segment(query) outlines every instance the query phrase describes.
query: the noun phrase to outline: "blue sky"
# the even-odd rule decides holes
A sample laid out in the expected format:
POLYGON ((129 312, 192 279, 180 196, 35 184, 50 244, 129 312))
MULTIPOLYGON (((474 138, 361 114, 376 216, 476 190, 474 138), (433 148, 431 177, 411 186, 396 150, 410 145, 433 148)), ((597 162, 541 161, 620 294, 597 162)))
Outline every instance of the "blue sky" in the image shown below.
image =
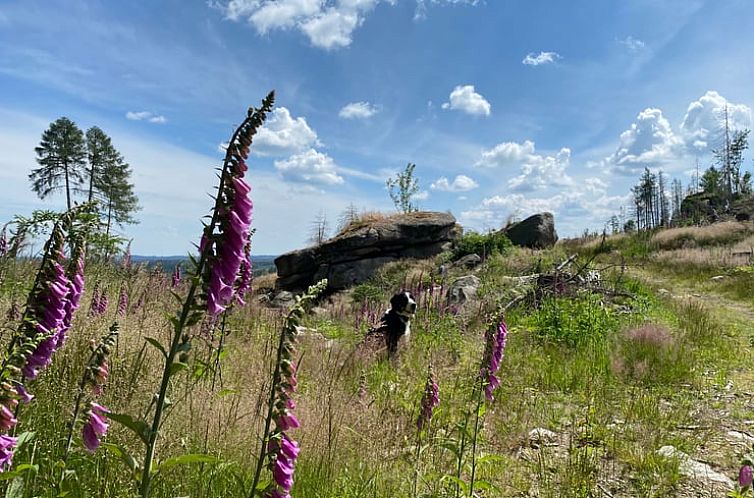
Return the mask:
POLYGON ((109 133, 134 170, 134 183, 142 204, 141 224, 125 228, 136 254, 184 254, 200 232, 199 218, 209 211, 214 171, 222 156, 219 147, 245 113, 271 89, 277 90, 277 109, 257 138, 250 163, 255 207, 255 252, 275 254, 305 245, 311 221, 322 211, 334 222, 348 203, 367 210, 393 210, 383 183, 387 177, 414 161, 422 190, 421 208, 452 212, 465 227, 481 230, 500 226, 509 216, 522 217, 544 209, 554 212, 560 235, 575 235, 587 227, 598 229, 628 201, 627 194, 643 166, 661 169, 687 183, 696 158, 708 165, 721 110, 727 105, 735 128, 750 128, 754 103, 754 36, 754 3, 748 0, 587 1, 439 0, 266 0, 160 1, 6 0, 0 3, 0 199, 0 222, 41 207, 62 208, 63 195, 40 202, 30 191, 26 175, 35 166, 33 149, 48 123, 64 114, 85 129, 96 124, 109 133))

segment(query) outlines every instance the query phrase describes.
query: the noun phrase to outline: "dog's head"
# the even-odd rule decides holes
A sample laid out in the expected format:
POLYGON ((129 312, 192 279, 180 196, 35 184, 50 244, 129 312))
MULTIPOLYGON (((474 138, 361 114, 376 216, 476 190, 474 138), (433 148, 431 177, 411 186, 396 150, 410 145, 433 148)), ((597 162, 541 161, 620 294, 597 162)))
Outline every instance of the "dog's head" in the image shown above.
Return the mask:
POLYGON ((417 306, 417 304, 413 296, 410 292, 404 291, 393 296, 390 301, 391 310, 399 314, 400 315, 409 317, 415 314, 417 306))

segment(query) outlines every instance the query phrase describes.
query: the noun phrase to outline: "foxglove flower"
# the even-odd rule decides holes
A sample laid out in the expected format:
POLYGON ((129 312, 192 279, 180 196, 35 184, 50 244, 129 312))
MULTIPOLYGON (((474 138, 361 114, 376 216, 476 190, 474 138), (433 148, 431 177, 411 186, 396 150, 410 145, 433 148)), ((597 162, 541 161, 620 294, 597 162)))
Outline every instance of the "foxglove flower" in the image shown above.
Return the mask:
POLYGON ((20 383, 15 385, 15 391, 20 401, 24 404, 28 404, 33 400, 35 396, 30 394, 26 389, 24 385, 20 383))
POLYGON ((121 317, 125 316, 127 311, 128 305, 128 295, 125 286, 121 286, 119 296, 117 312, 117 316, 121 317))
POLYGON ((0 430, 4 431, 8 431, 14 427, 17 423, 17 419, 15 417, 13 411, 9 407, 4 404, 0 404, 0 430))
POLYGON ((94 402, 91 402, 91 408, 87 413, 88 417, 82 429, 82 436, 85 447, 91 452, 95 452, 101 443, 101 439, 106 433, 109 426, 106 421, 106 416, 109 412, 108 409, 94 402))
POLYGON ((480 372, 480 376, 484 382, 484 392, 486 399, 490 402, 494 400, 493 392, 500 385, 500 381, 497 375, 503 357, 507 339, 508 330, 504 320, 501 320, 497 328, 486 333, 486 344, 484 362, 480 372))
POLYGON ((97 314, 101 315, 105 314, 109 305, 109 300, 106 292, 102 289, 98 303, 97 314))
POLYGON ((436 381, 431 365, 430 365, 423 396, 420 405, 420 413, 417 422, 417 429, 422 430, 431 420, 434 409, 438 406, 440 401, 439 396, 439 387, 436 381))
POLYGON ((92 298, 90 303, 89 316, 95 316, 99 314, 100 289, 99 282, 96 282, 94 288, 92 298))
POLYGON ((180 264, 177 264, 174 269, 173 273, 172 274, 172 279, 171 283, 172 287, 176 287, 181 283, 182 277, 181 272, 181 268, 180 264))
POLYGON ((6 435, 0 435, 0 471, 4 471, 11 467, 12 463, 12 460, 17 442, 17 438, 6 435))
POLYGON ((208 266, 205 285, 208 312, 212 317, 220 314, 233 301, 234 295, 239 303, 243 305, 243 298, 250 285, 251 277, 251 264, 248 245, 252 216, 253 204, 249 196, 251 188, 243 179, 248 168, 245 162, 248 156, 251 137, 255 131, 253 125, 240 129, 235 142, 229 145, 228 153, 231 159, 232 167, 225 171, 217 207, 219 234, 204 234, 199 247, 201 252, 209 251, 208 266))
POLYGON ((79 308, 84 289, 85 244, 79 242, 74 250, 67 276, 69 279, 69 290, 68 299, 65 308, 65 314, 62 325, 56 334, 56 348, 60 348, 64 343, 67 337, 67 333, 72 324, 74 314, 79 308))
POLYGON ((738 479, 738 484, 744 491, 751 487, 754 480, 754 470, 751 464, 745 462, 740 469, 738 479))
POLYGON ((52 355, 56 350, 60 336, 58 334, 64 327, 68 311, 71 282, 66 276, 63 267, 56 261, 51 262, 53 279, 40 294, 40 302, 32 305, 34 310, 39 311, 35 317, 37 333, 44 337, 35 350, 28 358, 22 369, 24 376, 31 379, 36 378, 40 370, 47 367, 51 362, 52 355))

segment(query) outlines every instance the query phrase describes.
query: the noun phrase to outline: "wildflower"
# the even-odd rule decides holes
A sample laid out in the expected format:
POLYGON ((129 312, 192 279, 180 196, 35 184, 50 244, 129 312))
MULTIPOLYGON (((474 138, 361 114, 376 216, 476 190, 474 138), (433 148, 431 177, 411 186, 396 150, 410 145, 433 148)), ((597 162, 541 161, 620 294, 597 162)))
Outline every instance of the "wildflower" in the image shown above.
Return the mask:
POLYGON ((494 400, 493 392, 500 384, 497 374, 502 360, 506 343, 508 331, 504 320, 501 320, 496 330, 488 331, 486 335, 486 346, 483 366, 480 371, 480 376, 485 383, 484 392, 486 399, 490 402, 494 400))
POLYGON ((6 435, 0 435, 0 471, 4 471, 11 467, 12 463, 12 460, 17 442, 17 438, 6 435))
POLYGON ((72 324, 74 314, 80 305, 80 299, 83 294, 84 286, 85 244, 79 242, 76 247, 68 270, 67 276, 69 280, 69 290, 68 299, 65 306, 65 315, 61 326, 56 333, 56 348, 60 348, 66 340, 67 333, 72 324))
POLYGON ((754 470, 749 462, 745 462, 740 469, 738 479, 738 483, 741 488, 745 490, 752 486, 752 482, 754 481, 754 470))
POLYGON ((36 328, 37 333, 44 337, 22 367, 23 375, 31 379, 36 378, 40 370, 50 365, 52 355, 57 348, 60 337, 58 333, 63 330, 67 316, 69 292, 72 284, 66 276, 62 266, 56 261, 51 261, 51 267, 53 279, 40 293, 39 301, 31 305, 36 312, 33 318, 37 321, 36 328))
POLYGON ((29 393, 22 384, 19 383, 15 385, 15 391, 19 398, 22 403, 27 404, 33 400, 34 396, 29 393))
POLYGON ((109 300, 107 295, 105 291, 103 289, 102 291, 99 300, 98 304, 97 313, 98 315, 102 315, 106 313, 109 304, 109 300))
POLYGON ((4 404, 0 404, 0 430, 8 431, 12 428, 17 424, 17 420, 14 416, 13 412, 4 404))
POLYGON ((417 422, 417 429, 422 430, 431 420, 434 409, 438 406, 440 401, 439 396, 439 388, 434 375, 431 364, 430 364, 424 392, 420 405, 420 413, 417 422))
POLYGON ((239 135, 238 142, 230 145, 229 152, 233 158, 233 167, 227 172, 218 203, 219 227, 222 234, 215 236, 209 236, 205 233, 200 244, 200 251, 210 251, 208 278, 206 291, 208 314, 215 316, 222 312, 231 302, 235 294, 239 302, 243 304, 243 295, 249 288, 251 267, 248 244, 253 205, 249 195, 251 188, 243 179, 245 173, 248 169, 245 162, 248 155, 248 144, 250 144, 250 134, 243 130, 239 135), (234 284, 238 281, 239 286, 234 294, 234 284))
POLYGON ((125 250, 122 258, 121 263, 122 268, 127 270, 130 269, 131 265, 131 241, 129 241, 125 250))
POLYGON ((95 284, 90 305, 89 316, 96 316, 99 312, 100 291, 99 282, 95 283, 95 284))
POLYGON ((174 269, 172 276, 172 280, 171 283, 172 287, 176 287, 181 283, 182 277, 181 272, 181 268, 180 264, 177 264, 174 269))
POLYGON ((90 452, 94 452, 99 446, 101 442, 101 438, 105 435, 109 427, 106 421, 106 415, 110 410, 94 402, 91 402, 91 407, 87 414, 88 418, 82 429, 82 434, 84 445, 90 452))
POLYGON ((121 286, 118 303, 117 316, 121 317, 125 316, 127 311, 128 305, 128 295, 125 286, 121 286))

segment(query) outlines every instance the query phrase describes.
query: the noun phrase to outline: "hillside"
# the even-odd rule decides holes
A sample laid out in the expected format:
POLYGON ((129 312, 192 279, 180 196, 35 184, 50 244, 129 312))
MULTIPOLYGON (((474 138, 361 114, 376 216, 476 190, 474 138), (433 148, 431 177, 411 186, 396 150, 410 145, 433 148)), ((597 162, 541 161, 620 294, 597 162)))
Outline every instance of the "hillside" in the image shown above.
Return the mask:
MULTIPOLYGON (((741 457, 749 447, 754 369, 749 361, 754 310, 748 248, 754 234, 751 224, 722 224, 605 239, 569 240, 547 251, 505 247, 475 268, 452 264, 449 252, 428 260, 404 260, 386 265, 372 280, 318 302, 314 313, 304 317, 298 343, 296 414, 301 426, 291 431, 300 445, 293 497, 342 497, 465 496, 473 478, 476 497, 538 496, 671 497, 723 496, 733 485, 741 457), (392 362, 364 350, 362 339, 388 304, 390 296, 403 287, 412 291, 418 303, 410 340, 392 362), (485 333, 496 330, 502 315, 509 329, 493 401, 480 400, 478 373, 485 351, 485 333), (416 425, 429 364, 439 388, 439 403, 428 426, 419 434, 416 425), (453 284, 463 277, 464 291, 453 284)), ((173 379, 175 398, 162 432, 161 458, 190 453, 213 455, 206 463, 174 467, 155 478, 154 496, 246 496, 259 445, 257 437, 264 421, 261 402, 273 359, 268 351, 279 335, 281 311, 269 308, 262 293, 228 315, 225 328, 198 324, 188 372, 173 379)), ((34 443, 18 449, 14 465, 33 462, 40 467, 34 480, 26 470, 17 473, 27 487, 24 496, 43 495, 59 477, 53 462, 62 457, 56 434, 64 433, 69 413, 92 340, 102 335, 115 318, 120 324, 119 344, 110 361, 110 380, 100 402, 117 413, 148 414, 161 354, 143 341, 171 333, 161 314, 173 306, 168 273, 89 267, 82 307, 67 343, 33 387, 36 401, 19 412, 19 426, 35 430, 34 443), (127 288, 130 302, 122 316, 115 305, 88 314, 95 286, 115 301, 120 288, 127 288)), ((132 484, 117 447, 139 456, 139 446, 129 431, 112 422, 105 450, 92 455, 76 448, 70 458, 69 496, 131 496, 132 484)), ((3 286, 0 307, 7 310, 31 282, 32 270, 27 263, 6 262, 3 271, 17 283, 3 286)), ((187 290, 185 282, 173 290, 181 295, 187 290)))

